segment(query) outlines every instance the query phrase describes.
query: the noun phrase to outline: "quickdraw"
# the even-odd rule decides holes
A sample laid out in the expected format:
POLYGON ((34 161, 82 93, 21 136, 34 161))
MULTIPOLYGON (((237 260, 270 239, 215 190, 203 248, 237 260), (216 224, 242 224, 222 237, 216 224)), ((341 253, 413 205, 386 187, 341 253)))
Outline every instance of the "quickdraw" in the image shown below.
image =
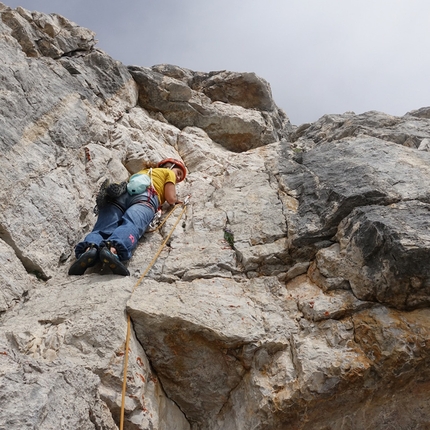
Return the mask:
MULTIPOLYGON (((162 221, 162 217, 163 213, 161 209, 158 209, 158 210, 155 214, 153 219, 149 225, 147 231, 148 232, 154 232, 160 229, 165 223, 179 205, 176 205, 172 207, 162 221)), ((184 200, 185 201, 181 204, 185 206, 188 205, 191 196, 187 195, 184 200)))
MULTIPOLYGON (((163 210, 159 209, 158 210, 155 214, 153 219, 149 225, 149 230, 146 231, 155 231, 157 230, 160 223, 161 223, 162 211, 163 210)), ((173 210, 172 208, 172 210, 171 213, 173 210)))

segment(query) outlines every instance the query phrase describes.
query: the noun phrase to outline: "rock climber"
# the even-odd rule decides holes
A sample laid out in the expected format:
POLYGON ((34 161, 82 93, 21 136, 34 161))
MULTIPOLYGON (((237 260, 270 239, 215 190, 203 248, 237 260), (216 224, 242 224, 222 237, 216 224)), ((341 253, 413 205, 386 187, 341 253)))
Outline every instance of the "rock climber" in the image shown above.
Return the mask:
POLYGON ((180 161, 172 158, 168 158, 156 163, 143 163, 145 167, 136 174, 132 175, 117 197, 109 199, 98 211, 98 217, 93 229, 75 248, 76 261, 72 264, 68 271, 69 275, 83 275, 87 268, 92 267, 99 261, 108 265, 114 274, 125 276, 130 276, 129 271, 123 262, 129 260, 140 239, 147 229, 159 207, 166 201, 172 205, 183 203, 177 198, 175 185, 185 179, 187 172, 185 165, 180 161), (146 185, 141 185, 145 180, 149 181, 146 185))

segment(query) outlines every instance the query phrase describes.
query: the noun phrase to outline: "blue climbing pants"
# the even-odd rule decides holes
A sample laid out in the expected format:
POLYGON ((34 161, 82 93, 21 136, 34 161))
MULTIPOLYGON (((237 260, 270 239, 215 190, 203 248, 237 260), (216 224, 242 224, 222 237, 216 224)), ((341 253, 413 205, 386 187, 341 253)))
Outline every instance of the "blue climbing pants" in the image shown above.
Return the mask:
POLYGON ((75 252, 77 259, 84 252, 90 244, 94 244, 99 247, 105 242, 110 242, 112 246, 116 248, 118 256, 120 260, 129 260, 140 239, 144 234, 153 218, 158 206, 158 199, 156 195, 148 196, 148 192, 131 196, 126 192, 115 200, 100 209, 97 221, 92 231, 86 236, 84 240, 76 245, 75 252))

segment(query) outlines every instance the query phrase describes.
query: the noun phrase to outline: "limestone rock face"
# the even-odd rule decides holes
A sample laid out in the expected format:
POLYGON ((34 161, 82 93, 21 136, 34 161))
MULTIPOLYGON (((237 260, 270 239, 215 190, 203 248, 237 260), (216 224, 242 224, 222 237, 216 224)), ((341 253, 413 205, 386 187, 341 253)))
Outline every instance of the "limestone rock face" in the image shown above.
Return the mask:
POLYGON ((225 71, 198 72, 172 65, 125 66, 95 47, 94 33, 58 16, 0 6, 1 97, 0 166, 0 423, 7 429, 117 429, 123 412, 125 430, 265 430, 426 429, 430 427, 430 310, 429 234, 430 204, 430 108, 424 106, 397 118, 381 113, 326 115, 314 123, 294 127, 272 98, 269 83, 254 74, 225 71), (93 209, 99 187, 106 179, 119 183, 141 168, 143 160, 156 161, 167 157, 182 158, 188 169, 187 179, 176 187, 180 197, 191 196, 187 207, 163 208, 163 226, 145 233, 128 265, 131 277, 116 276, 100 263, 79 276, 67 276, 76 245, 95 225, 93 209))
POLYGON ((181 129, 191 126, 198 127, 206 132, 211 139, 232 151, 240 152, 279 140, 288 136, 291 126, 284 112, 276 107, 273 101, 269 84, 252 73, 213 72, 209 74, 196 73, 171 66, 161 66, 146 68, 133 66, 128 68, 139 86, 139 105, 151 112, 161 113, 168 122, 181 129))
POLYGON ((376 204, 385 206, 404 200, 418 200, 424 202, 430 202, 430 195, 428 185, 430 181, 430 157, 428 152, 415 150, 368 136, 349 138, 318 146, 309 151, 299 152, 298 158, 282 160, 281 180, 287 188, 300 195, 301 202, 296 215, 297 219, 294 224, 297 228, 291 237, 295 245, 299 246, 329 239, 335 234, 339 223, 356 207, 376 204))
POLYGON ((15 10, 12 10, 1 4, 2 20, 11 30, 10 34, 19 44, 23 52, 29 57, 50 57, 54 59, 58 59, 64 56, 68 56, 80 51, 84 52, 93 49, 95 45, 95 33, 90 30, 81 27, 59 15, 55 14, 48 15, 37 12, 31 12, 19 7, 15 10))
POLYGON ((361 299, 377 301, 398 309, 406 309, 410 310, 419 307, 428 307, 430 302, 430 267, 427 263, 429 258, 430 242, 430 205, 414 200, 386 206, 367 206, 355 209, 339 226, 338 237, 341 247, 340 253, 345 259, 345 271, 355 275, 348 280, 355 295, 361 299))
POLYGON ((296 129, 290 136, 291 141, 299 143, 305 140, 310 139, 317 145, 327 142, 331 142, 349 137, 358 137, 363 135, 376 137, 391 142, 410 147, 428 151, 427 145, 430 134, 428 122, 421 119, 429 119, 429 108, 422 108, 408 113, 403 117, 396 117, 375 111, 371 111, 356 116, 352 111, 341 115, 325 115, 313 124, 304 124, 296 129))

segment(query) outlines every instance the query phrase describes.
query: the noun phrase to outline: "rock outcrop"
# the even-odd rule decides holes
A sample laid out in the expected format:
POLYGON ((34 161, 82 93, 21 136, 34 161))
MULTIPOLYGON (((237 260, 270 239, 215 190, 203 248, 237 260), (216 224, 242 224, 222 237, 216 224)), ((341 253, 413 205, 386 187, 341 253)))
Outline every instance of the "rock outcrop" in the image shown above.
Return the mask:
POLYGON ((150 68, 128 67, 139 88, 139 103, 142 108, 162 116, 171 124, 181 129, 191 126, 204 130, 211 139, 232 151, 240 152, 268 144, 286 137, 291 127, 285 114, 273 103, 269 83, 251 73, 212 72, 208 74, 196 73, 176 67, 163 65, 150 68))
POLYGON ((293 126, 272 98, 269 83, 254 74, 223 71, 202 73, 171 65, 147 67, 122 65, 97 48, 93 33, 60 16, 10 8, 0 3, 1 98, 0 167, 0 427, 10 429, 117 429, 120 423, 127 319, 131 320, 124 408, 124 429, 195 430, 301 429, 305 430, 424 429, 430 428, 430 186, 430 108, 422 108, 397 118, 381 113, 326 115, 312 124, 293 126), (190 170, 186 180, 177 186, 180 196, 192 195, 183 216, 177 208, 160 229, 146 233, 128 265, 131 277, 115 276, 99 264, 81 276, 67 276, 75 245, 93 227, 95 196, 104 179, 120 182, 139 169, 143 160, 156 161, 167 156, 182 159, 190 170))

